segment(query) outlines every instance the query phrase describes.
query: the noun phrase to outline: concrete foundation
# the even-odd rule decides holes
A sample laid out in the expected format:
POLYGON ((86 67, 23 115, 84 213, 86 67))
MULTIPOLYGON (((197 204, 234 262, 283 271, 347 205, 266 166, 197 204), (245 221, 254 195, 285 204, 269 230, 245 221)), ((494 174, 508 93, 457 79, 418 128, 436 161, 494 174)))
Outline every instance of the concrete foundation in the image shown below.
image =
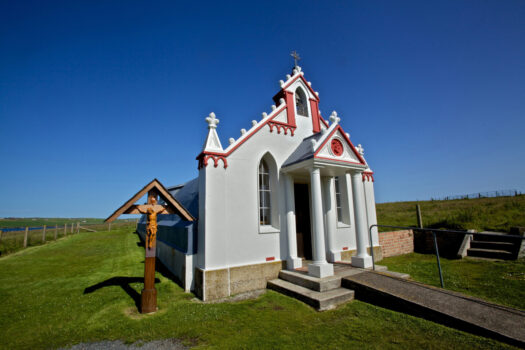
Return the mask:
POLYGON ((266 288, 267 281, 278 278, 279 273, 283 268, 283 263, 279 261, 249 265, 213 270, 202 270, 198 268, 195 269, 195 294, 204 301, 220 299, 244 292, 266 288))

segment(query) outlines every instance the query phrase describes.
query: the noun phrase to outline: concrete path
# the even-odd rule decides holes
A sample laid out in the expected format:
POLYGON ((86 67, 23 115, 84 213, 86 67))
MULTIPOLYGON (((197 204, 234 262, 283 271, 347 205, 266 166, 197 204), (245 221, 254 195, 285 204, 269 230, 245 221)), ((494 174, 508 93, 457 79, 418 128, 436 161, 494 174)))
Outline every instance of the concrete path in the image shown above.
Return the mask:
POLYGON ((398 311, 407 313, 469 332, 492 338, 525 348, 525 312, 518 310, 490 303, 476 298, 395 277, 378 272, 362 271, 364 272, 342 278, 342 286, 354 290, 356 299, 364 301, 398 311))

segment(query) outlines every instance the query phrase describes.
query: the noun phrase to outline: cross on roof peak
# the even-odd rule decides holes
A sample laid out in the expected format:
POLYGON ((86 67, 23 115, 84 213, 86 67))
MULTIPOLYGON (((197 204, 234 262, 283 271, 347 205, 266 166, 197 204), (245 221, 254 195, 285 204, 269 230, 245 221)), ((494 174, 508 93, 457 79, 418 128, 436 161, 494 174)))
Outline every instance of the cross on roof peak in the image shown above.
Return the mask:
POLYGON ((298 66, 298 61, 302 59, 301 58, 298 53, 295 50, 290 53, 290 56, 294 58, 295 67, 298 66))

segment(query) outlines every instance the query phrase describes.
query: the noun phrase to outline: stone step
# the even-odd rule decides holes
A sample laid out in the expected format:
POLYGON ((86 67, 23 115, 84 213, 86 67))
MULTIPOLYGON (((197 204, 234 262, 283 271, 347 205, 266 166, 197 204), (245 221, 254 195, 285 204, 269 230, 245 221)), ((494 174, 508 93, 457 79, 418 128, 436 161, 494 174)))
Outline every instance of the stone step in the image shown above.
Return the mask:
POLYGON ((473 236, 473 240, 476 241, 482 241, 499 242, 515 243, 514 244, 521 242, 520 236, 516 236, 516 238, 512 237, 499 237, 503 235, 508 235, 508 233, 488 232, 480 232, 483 233, 491 234, 490 236, 486 235, 483 235, 474 233, 473 236))
POLYGON ((279 274, 279 278, 292 283, 317 292, 323 292, 335 289, 341 287, 341 276, 337 276, 337 275, 320 278, 313 277, 303 273, 295 271, 281 270, 279 274))
POLYGON ((467 256, 472 257, 488 258, 492 259, 511 260, 515 257, 514 256, 513 254, 507 251, 503 250, 484 249, 478 248, 471 248, 467 250, 467 256))
POLYGON ((506 242, 483 241, 478 241, 475 240, 471 241, 470 246, 472 248, 488 249, 495 250, 501 250, 503 251, 514 252, 515 248, 516 247, 514 243, 506 242))
POLYGON ((314 291, 312 290, 292 283, 281 279, 276 279, 274 280, 268 281, 267 287, 278 292, 297 299, 311 306, 319 311, 323 311, 333 309, 341 304, 354 299, 354 291, 346 288, 338 288, 323 292, 314 291))

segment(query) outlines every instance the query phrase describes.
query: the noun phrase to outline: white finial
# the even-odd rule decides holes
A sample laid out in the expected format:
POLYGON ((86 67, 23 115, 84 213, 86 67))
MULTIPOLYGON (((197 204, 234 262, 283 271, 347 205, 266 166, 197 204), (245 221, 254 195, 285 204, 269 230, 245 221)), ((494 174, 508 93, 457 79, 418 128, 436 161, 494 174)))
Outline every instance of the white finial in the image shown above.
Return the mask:
POLYGON ((363 156, 364 156, 364 149, 361 144, 358 144, 358 146, 356 148, 360 155, 363 156))
POLYGON ((211 129, 213 128, 214 129, 216 128, 218 123, 219 123, 219 119, 217 119, 214 112, 211 112, 207 118, 205 119, 208 124, 208 128, 211 129))
POLYGON ((309 81, 307 82, 310 87, 311 85, 313 84, 309 81))
POLYGON ((330 121, 333 123, 339 123, 340 119, 338 116, 336 111, 333 111, 331 115, 330 116, 330 121))
POLYGON ((230 145, 234 143, 235 141, 235 139, 233 138, 229 138, 229 143, 230 145))
POLYGON ((301 73, 302 69, 300 66, 296 65, 296 69, 299 73, 300 71, 301 73))
POLYGON ((276 105, 272 105, 271 107, 272 111, 276 109, 277 108, 276 105))
POLYGON ((241 136, 245 134, 246 134, 246 129, 243 128, 239 131, 241 132, 241 136))
POLYGON ((279 101, 279 105, 281 105, 285 103, 285 99, 284 98, 280 98, 279 101))
POLYGON ((311 140, 312 150, 315 151, 317 143, 318 142, 314 139, 311 140))
POLYGON ((263 112, 262 115, 263 119, 267 117, 267 113, 265 112, 263 112))
POLYGON ((286 75, 287 80, 289 80, 291 77, 291 75, 289 74, 286 75))
POLYGON ((350 134, 349 133, 345 133, 345 135, 346 135, 349 140, 350 138, 350 134))
POLYGON ((299 72, 297 70, 295 67, 292 71, 292 74, 295 75, 299 72))
POLYGON ((284 85, 284 81, 282 80, 280 80, 279 83, 281 87, 284 85))
POLYGON ((221 152, 223 151, 221 143, 216 130, 219 119, 216 118, 215 113, 211 112, 207 118, 205 119, 208 124, 208 130, 209 128, 208 134, 206 140, 204 144, 203 151, 217 152, 221 152))
POLYGON ((252 127, 257 125, 259 123, 255 120, 251 120, 253 121, 250 123, 252 123, 252 127))
POLYGON ((319 96, 319 92, 316 91, 315 93, 317 96, 318 98, 319 96))

